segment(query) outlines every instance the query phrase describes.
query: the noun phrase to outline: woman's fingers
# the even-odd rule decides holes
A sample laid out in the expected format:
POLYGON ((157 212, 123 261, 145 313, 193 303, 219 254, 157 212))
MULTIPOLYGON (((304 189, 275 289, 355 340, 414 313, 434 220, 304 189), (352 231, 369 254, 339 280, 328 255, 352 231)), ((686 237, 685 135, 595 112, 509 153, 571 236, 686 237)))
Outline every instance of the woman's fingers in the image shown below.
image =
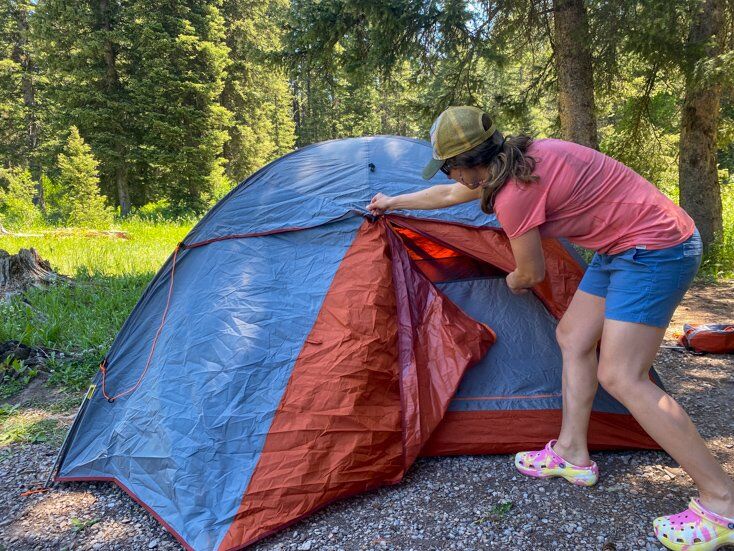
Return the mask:
POLYGON ((366 207, 371 213, 375 215, 379 215, 384 214, 387 208, 386 202, 387 196, 381 193, 378 193, 372 198, 370 203, 366 207))
POLYGON ((383 213, 382 209, 378 208, 378 207, 374 202, 369 204, 366 207, 368 211, 369 211, 374 215, 378 215, 383 214, 383 213))

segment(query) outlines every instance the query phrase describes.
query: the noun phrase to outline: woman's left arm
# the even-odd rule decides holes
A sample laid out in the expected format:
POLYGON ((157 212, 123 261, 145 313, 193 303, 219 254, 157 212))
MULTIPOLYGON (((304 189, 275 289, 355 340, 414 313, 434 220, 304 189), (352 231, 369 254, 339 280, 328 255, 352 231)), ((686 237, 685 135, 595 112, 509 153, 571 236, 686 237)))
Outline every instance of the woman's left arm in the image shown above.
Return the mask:
POLYGON ((509 239, 517 268, 506 277, 507 285, 513 293, 518 294, 531 287, 536 285, 545 279, 545 264, 540 234, 536 227, 513 239, 509 239))

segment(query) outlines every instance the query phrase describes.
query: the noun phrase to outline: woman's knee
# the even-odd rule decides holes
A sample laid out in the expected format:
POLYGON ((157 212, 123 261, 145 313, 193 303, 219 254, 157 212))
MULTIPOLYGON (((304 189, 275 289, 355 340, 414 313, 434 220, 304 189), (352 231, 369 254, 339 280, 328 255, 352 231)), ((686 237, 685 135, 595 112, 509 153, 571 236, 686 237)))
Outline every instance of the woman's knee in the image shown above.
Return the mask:
POLYGON ((597 372, 597 376, 599 383, 609 394, 618 399, 618 394, 620 391, 620 382, 621 378, 611 369, 608 366, 600 365, 597 372))
POLYGON ((556 339, 563 354, 570 356, 585 356, 596 352, 597 341, 591 338, 578 328, 569 323, 566 323, 562 320, 558 325, 556 329, 556 339))
POLYGON ((621 369, 619 365, 611 365, 601 362, 598 369, 597 376, 600 385, 611 395, 616 399, 623 403, 634 396, 636 392, 645 381, 635 375, 631 375, 627 370, 621 369))

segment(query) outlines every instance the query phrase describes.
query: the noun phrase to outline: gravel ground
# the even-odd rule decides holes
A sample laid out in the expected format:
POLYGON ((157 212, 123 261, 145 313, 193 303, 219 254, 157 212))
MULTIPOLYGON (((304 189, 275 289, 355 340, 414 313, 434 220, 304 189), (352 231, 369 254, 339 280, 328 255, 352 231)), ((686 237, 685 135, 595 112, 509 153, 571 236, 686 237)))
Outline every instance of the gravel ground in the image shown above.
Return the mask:
MULTIPOLYGON (((695 492, 690 479, 664 452, 611 452, 594 454, 602 472, 599 485, 590 489, 575 487, 559 479, 536 481, 520 476, 514 470, 510 456, 488 456, 429 458, 418 461, 401 484, 336 503, 250 548, 254 550, 458 549, 663 550, 652 534, 651 521, 656 515, 680 511, 695 492)), ((0 550, 181 549, 178 543, 142 508, 111 484, 74 483, 59 485, 51 492, 19 497, 19 493, 38 484, 49 470, 57 448, 41 443, 0 446, 0 550)), ((693 418, 706 441, 729 473, 734 474, 734 356, 696 355, 661 349, 655 364, 669 391, 677 398, 693 418)), ((668 338, 686 321, 699 322, 734 319, 734 282, 692 289, 675 315, 668 338)), ((72 420, 68 414, 57 418, 66 425, 72 420)))

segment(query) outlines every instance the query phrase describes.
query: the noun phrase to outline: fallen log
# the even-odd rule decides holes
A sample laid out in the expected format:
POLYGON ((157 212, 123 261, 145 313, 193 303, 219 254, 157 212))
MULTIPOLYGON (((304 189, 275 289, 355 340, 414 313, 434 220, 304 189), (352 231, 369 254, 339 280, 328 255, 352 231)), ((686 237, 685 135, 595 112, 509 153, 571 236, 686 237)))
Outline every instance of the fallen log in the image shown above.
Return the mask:
POLYGON ((61 228, 45 233, 45 235, 56 237, 87 237, 91 238, 100 237, 117 238, 126 240, 130 239, 130 235, 127 232, 119 230, 96 230, 84 229, 64 228, 61 228))

